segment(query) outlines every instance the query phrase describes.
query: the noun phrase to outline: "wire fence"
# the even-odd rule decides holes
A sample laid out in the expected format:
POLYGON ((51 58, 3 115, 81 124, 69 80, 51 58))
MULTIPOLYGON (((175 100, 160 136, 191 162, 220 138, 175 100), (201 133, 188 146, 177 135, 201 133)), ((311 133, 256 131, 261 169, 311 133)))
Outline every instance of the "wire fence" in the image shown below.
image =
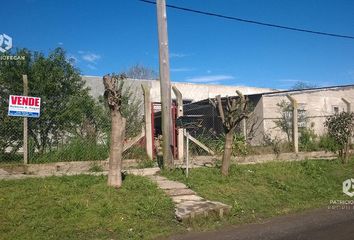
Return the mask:
MULTIPOLYGON (((207 147, 213 152, 218 155, 221 155, 224 149, 224 141, 225 133, 223 124, 218 114, 218 110, 214 106, 211 101, 214 101, 214 99, 209 99, 202 101, 185 105, 184 106, 184 115, 191 118, 191 121, 195 121, 194 122, 195 127, 188 129, 189 134, 207 147)), ((241 125, 235 129, 235 144, 237 144, 235 151, 238 151, 246 145, 244 133, 242 131, 242 125, 241 125)), ((195 144, 191 143, 190 148, 192 155, 207 155, 208 153, 206 150, 195 144)))
MULTIPOLYGON (((81 86, 77 90, 57 96, 53 93, 39 94, 41 98, 41 118, 28 118, 28 155, 29 163, 41 163, 67 161, 105 160, 109 157, 110 133, 111 126, 109 110, 105 105, 102 95, 93 97, 91 90, 81 86)), ((280 98, 259 108, 259 98, 249 99, 253 106, 249 117, 236 128, 234 136, 233 156, 245 155, 288 152, 292 151, 292 118, 291 107, 280 98)), ((225 131, 217 110, 212 103, 213 99, 198 101, 183 105, 184 116, 193 119, 195 127, 187 129, 190 135, 218 155, 223 154, 225 139, 225 131)), ((0 101, 1 110, 0 117, 0 163, 22 163, 24 142, 23 117, 9 117, 6 110, 9 105, 9 91, 2 87, 0 101)), ((331 149, 331 142, 325 133, 323 123, 327 117, 344 109, 344 105, 335 105, 332 112, 316 113, 310 107, 300 103, 298 111, 299 137, 299 145, 300 151, 314 151, 331 149)), ((122 113, 127 120, 126 135, 126 141, 138 135, 143 131, 144 116, 143 101, 140 82, 134 87, 128 85, 125 89, 122 105, 122 113)), ((145 148, 144 138, 133 147, 124 152, 124 159, 148 159, 145 148)), ((153 134, 157 135, 161 134, 161 109, 154 109, 153 134)), ((191 142, 189 151, 193 155, 207 155, 211 153, 191 142)), ((36 87, 31 86, 29 94, 37 95, 39 91, 36 87)), ((21 88, 17 88, 12 94, 21 95, 21 88)), ((177 131, 176 124, 174 121, 174 131, 177 131)))
MULTIPOLYGON (((293 132, 293 120, 292 107, 289 101, 285 101, 283 96, 264 104, 259 98, 249 98, 250 109, 248 118, 244 119, 234 131, 233 152, 234 156, 256 155, 267 154, 277 154, 293 151, 293 140, 292 136, 293 132)), ((346 111, 346 105, 337 101, 343 96, 339 95, 331 101, 337 104, 333 109, 325 110, 319 110, 318 106, 315 108, 304 103, 300 103, 297 107, 298 139, 298 146, 300 151, 332 151, 335 147, 336 143, 326 134, 326 128, 324 124, 327 118, 341 111, 346 111)), ((190 117, 199 126, 188 130, 190 135, 209 148, 218 155, 223 154, 225 139, 225 133, 223 125, 217 109, 212 103, 216 99, 209 99, 184 105, 184 115, 190 117)), ((190 149, 192 155, 208 155, 207 151, 196 144, 191 143, 190 149)))
MULTIPOLYGON (((33 85, 28 93, 41 97, 41 114, 39 118, 28 118, 28 163, 42 163, 66 161, 106 160, 109 156, 110 134, 111 125, 109 109, 105 105, 103 97, 94 98, 90 93, 89 89, 82 87, 75 91, 57 96, 50 93, 37 95, 38 90, 33 85)), ((5 88, 1 88, 0 106, 2 110, 0 114, 0 163, 22 163, 24 156, 24 130, 23 126, 24 122, 24 117, 19 117, 9 116, 7 111, 10 99, 10 94, 5 88)), ((142 103, 140 99, 132 97, 131 90, 128 85, 123 93, 122 112, 127 121, 126 134, 127 141, 132 138, 140 134, 142 130, 143 117, 141 114, 141 109, 142 103)), ((142 140, 133 147, 124 152, 124 158, 146 158, 144 147, 142 140)), ((20 87, 17 91, 11 91, 11 94, 22 95, 20 87)))

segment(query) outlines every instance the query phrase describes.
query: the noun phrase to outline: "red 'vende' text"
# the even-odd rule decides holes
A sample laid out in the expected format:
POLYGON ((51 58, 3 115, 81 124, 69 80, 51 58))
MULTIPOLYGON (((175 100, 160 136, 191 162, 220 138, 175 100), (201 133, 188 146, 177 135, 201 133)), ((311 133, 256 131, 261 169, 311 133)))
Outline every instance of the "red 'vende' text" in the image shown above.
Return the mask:
POLYGON ((39 107, 39 98, 28 97, 16 96, 11 96, 11 104, 14 105, 21 105, 34 106, 39 107))

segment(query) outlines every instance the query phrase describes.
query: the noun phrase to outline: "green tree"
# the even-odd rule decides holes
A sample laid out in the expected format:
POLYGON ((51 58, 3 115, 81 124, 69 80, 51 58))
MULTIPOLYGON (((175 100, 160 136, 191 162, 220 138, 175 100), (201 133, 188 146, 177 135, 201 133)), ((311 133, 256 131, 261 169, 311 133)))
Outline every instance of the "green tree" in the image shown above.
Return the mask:
MULTIPOLYGON (((276 127, 280 128, 281 131, 285 133, 287 137, 287 140, 290 144, 292 137, 292 129, 293 107, 292 107, 290 102, 283 100, 282 100, 277 104, 278 110, 279 115, 280 113, 280 117, 276 120, 274 120, 276 127)), ((298 115, 298 123, 303 123, 307 124, 308 119, 306 115, 306 111, 305 111, 301 114, 300 109, 298 109, 299 114, 298 115)), ((301 127, 301 131, 303 131, 305 127, 301 127)))
POLYGON ((279 128, 286 134, 288 142, 291 142, 292 134, 292 107, 290 103, 284 100, 280 101, 282 102, 277 103, 278 111, 280 114, 280 118, 274 121, 275 125, 279 128))
POLYGON ((28 50, 24 49, 17 51, 17 55, 26 56, 25 60, 16 62, 17 61, 8 61, 2 60, 0 66, 0 134, 0 159, 6 160, 5 153, 9 154, 14 155, 22 145, 22 118, 11 118, 7 116, 7 112, 9 97, 10 94, 17 95, 22 95, 23 91, 22 74, 29 72, 29 65, 31 54, 28 50))
MULTIPOLYGON (((40 118, 29 118, 29 134, 38 152, 42 153, 50 149, 60 141, 67 141, 71 134, 79 129, 84 129, 85 123, 93 124, 97 131, 99 123, 98 113, 92 110, 94 109, 98 110, 96 101, 92 99, 89 93, 89 89, 85 87, 80 75, 80 71, 67 59, 65 52, 61 47, 51 51, 47 57, 43 53, 29 51, 25 49, 17 50, 16 55, 24 55, 26 60, 20 63, 12 62, 0 65, 0 83, 1 105, 2 109, 6 109, 8 105, 8 99, 9 95, 22 95, 22 74, 27 74, 29 81, 29 95, 34 96, 41 97, 41 114, 40 118)), ((1 143, 1 152, 5 151, 5 147, 12 146, 15 152, 22 145, 21 138, 21 118, 8 117, 6 111, 1 111, 0 121, 1 143)), ((84 136, 91 133, 81 131, 84 136)))
POLYGON ((348 162, 349 148, 349 146, 350 140, 353 135, 354 127, 354 113, 342 112, 341 112, 328 117, 327 118, 324 124, 328 131, 328 135, 333 139, 335 140, 338 145, 339 156, 342 158, 344 164, 348 162))

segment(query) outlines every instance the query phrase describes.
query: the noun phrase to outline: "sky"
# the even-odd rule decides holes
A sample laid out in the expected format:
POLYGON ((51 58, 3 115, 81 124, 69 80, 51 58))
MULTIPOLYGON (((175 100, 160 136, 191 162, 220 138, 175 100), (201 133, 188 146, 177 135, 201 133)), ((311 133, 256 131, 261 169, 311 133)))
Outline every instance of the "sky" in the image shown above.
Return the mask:
MULTIPOLYGON (((283 89, 290 88, 298 81, 319 86, 354 84, 354 39, 346 39, 315 35, 265 27, 181 11, 167 8, 167 12, 171 81, 229 85, 242 85, 283 89)), ((135 64, 140 64, 158 71, 158 41, 156 11, 156 6, 135 0, 63 0, 59 1, 49 0, 14 0, 2 2, 0 11, 1 21, 0 34, 4 33, 12 37, 14 48, 26 48, 46 54, 57 47, 63 47, 70 58, 75 59, 75 64, 83 75, 101 76, 108 73, 125 71, 135 64)), ((231 16, 276 24, 354 36, 354 0, 188 0, 167 0, 167 4, 174 5, 231 16)))

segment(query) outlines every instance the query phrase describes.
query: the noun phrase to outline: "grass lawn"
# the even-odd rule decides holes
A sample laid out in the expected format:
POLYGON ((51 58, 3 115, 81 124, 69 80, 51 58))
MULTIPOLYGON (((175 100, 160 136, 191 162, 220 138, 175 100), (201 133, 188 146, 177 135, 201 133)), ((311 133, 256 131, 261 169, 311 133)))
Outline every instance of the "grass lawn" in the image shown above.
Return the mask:
POLYGON ((207 199, 220 201, 232 206, 231 213, 222 219, 213 217, 197 219, 189 223, 178 223, 174 218, 174 206, 171 200, 151 182, 142 177, 128 175, 124 181, 122 188, 118 191, 106 186, 107 177, 101 176, 85 176, 55 177, 6 181, 0 181, 0 239, 143 239, 151 239, 189 230, 205 230, 227 225, 250 222, 257 222, 261 219, 308 209, 329 206, 329 200, 351 199, 342 193, 342 182, 349 178, 354 178, 354 158, 349 164, 343 165, 338 160, 328 161, 313 161, 272 163, 249 165, 232 165, 229 177, 222 177, 218 168, 200 168, 191 170, 190 177, 186 179, 181 169, 162 173, 169 178, 184 182, 199 194, 207 199))
POLYGON ((194 229, 201 230, 208 228, 213 228, 229 224, 235 224, 249 222, 257 222, 262 219, 278 215, 297 212, 307 209, 325 207, 329 206, 329 200, 351 199, 342 193, 342 182, 349 178, 354 178, 354 159, 352 159, 349 164, 343 165, 337 160, 313 160, 298 162, 275 162, 262 164, 248 165, 235 165, 231 166, 229 177, 221 177, 219 168, 200 168, 191 170, 188 180, 185 176, 182 170, 175 170, 171 172, 164 172, 163 174, 171 179, 183 182, 202 196, 208 199, 222 202, 232 206, 231 213, 221 221, 209 220, 194 225, 194 229))
POLYGON ((128 175, 125 180, 122 188, 118 191, 106 186, 107 178, 102 176, 85 176, 58 177, 52 177, 41 179, 31 179, 7 181, 0 181, 0 239, 87 239, 149 239, 181 230, 182 226, 174 221, 174 206, 170 199, 152 183, 143 177, 132 176, 128 175))

